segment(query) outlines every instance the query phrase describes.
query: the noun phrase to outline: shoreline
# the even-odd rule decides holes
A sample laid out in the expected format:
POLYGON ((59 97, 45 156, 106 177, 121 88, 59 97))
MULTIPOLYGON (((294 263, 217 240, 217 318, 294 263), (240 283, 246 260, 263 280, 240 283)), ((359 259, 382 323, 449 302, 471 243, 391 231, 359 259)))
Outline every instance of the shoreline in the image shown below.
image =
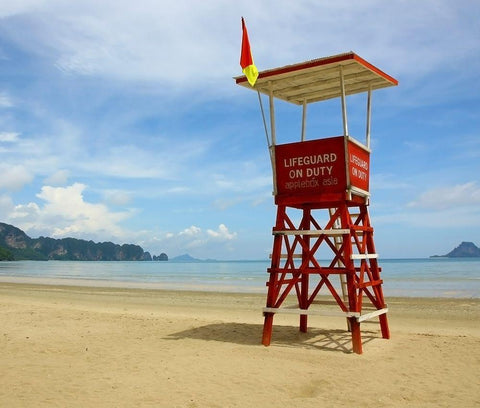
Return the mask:
POLYGON ((248 291, 240 292, 236 286, 221 285, 213 286, 209 290, 205 284, 192 284, 182 283, 181 285, 176 283, 128 281, 104 279, 90 279, 35 277, 26 277, 6 276, 0 276, 0 283, 25 284, 52 286, 78 287, 93 288, 107 288, 130 289, 186 291, 201 292, 217 292, 240 293, 255 293, 259 294, 263 292, 265 288, 254 288, 248 291))
POLYGON ((478 406, 480 399, 476 378, 480 378, 480 327, 480 299, 412 298, 387 298, 391 340, 381 339, 379 324, 362 322, 363 355, 352 354, 350 335, 346 329, 345 318, 311 316, 308 333, 298 332, 298 316, 280 314, 275 317, 272 342, 268 348, 261 345, 265 296, 261 294, 93 287, 18 283, 0 283, 0 318, 2 322, 0 365, 0 406, 17 407, 31 406, 108 407, 235 407, 260 406, 267 408, 294 406, 299 408, 344 406, 425 407, 478 406), (347 377, 349 392, 342 392, 347 377))
MULTIPOLYGON (((147 282, 127 280, 99 279, 75 278, 45 277, 11 276, 7 275, 0 275, 0 284, 4 283, 31 284, 35 285, 75 287, 100 288, 134 289, 175 291, 186 292, 211 292, 230 293, 257 294, 266 296, 267 291, 265 285, 257 286, 239 286, 234 284, 228 285, 224 283, 220 284, 210 284, 198 282, 194 283, 182 282, 147 282)), ((419 295, 420 291, 415 288, 411 290, 412 295, 407 295, 403 293, 408 289, 392 288, 388 287, 388 281, 384 286, 384 294, 386 298, 430 298, 453 299, 480 299, 480 294, 475 291, 470 292, 466 292, 462 290, 444 290, 442 294, 431 292, 424 292, 419 295)))

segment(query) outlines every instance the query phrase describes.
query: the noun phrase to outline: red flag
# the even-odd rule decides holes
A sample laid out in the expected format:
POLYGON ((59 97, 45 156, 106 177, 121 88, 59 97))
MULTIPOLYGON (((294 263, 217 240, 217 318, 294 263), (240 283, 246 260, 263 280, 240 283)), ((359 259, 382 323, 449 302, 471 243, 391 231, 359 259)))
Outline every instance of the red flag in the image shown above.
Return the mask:
POLYGON ((253 57, 251 51, 247 30, 244 19, 242 16, 242 44, 241 49, 240 64, 242 68, 242 71, 246 76, 251 86, 253 87, 257 79, 258 75, 258 71, 254 63, 253 57))

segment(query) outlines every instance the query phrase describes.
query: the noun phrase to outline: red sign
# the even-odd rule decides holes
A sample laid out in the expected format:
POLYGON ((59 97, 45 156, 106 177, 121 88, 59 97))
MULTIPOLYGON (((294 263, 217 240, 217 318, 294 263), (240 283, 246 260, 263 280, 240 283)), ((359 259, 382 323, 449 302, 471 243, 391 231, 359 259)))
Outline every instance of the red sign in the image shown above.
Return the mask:
POLYGON ((369 153, 360 146, 349 140, 348 145, 348 166, 350 182, 350 185, 361 189, 368 192, 369 190, 369 165, 370 167, 369 153))
POLYGON ((350 140, 345 144, 345 136, 336 137, 279 145, 275 146, 276 186, 276 195, 317 195, 333 193, 342 193, 352 186, 368 191, 369 185, 369 152, 350 140), (344 162, 347 156, 348 166, 344 162))
POLYGON ((346 181, 345 176, 345 154, 343 137, 334 137, 336 138, 321 139, 275 146, 275 155, 277 195, 315 194, 338 192, 345 190, 346 181))

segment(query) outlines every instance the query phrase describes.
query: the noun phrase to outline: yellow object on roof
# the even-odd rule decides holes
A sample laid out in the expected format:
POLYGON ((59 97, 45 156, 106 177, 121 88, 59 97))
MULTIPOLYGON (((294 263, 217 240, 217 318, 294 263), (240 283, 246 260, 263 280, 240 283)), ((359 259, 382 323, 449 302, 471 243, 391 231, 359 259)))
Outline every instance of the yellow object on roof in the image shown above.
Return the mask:
POLYGON ((254 87, 250 86, 246 77, 242 76, 234 78, 237 84, 260 92, 267 95, 273 94, 276 98, 299 105, 325 100, 342 96, 341 76, 343 75, 345 95, 349 95, 398 85, 398 81, 352 52, 317 59, 260 72, 254 87))

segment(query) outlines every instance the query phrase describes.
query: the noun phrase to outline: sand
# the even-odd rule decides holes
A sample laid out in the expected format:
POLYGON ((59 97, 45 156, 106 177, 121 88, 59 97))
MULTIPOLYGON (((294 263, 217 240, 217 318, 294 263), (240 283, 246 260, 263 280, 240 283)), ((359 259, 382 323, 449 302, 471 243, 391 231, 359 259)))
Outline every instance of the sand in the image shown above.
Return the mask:
POLYGON ((480 401, 480 299, 438 299, 388 298, 391 340, 381 339, 378 323, 362 323, 363 355, 353 354, 344 318, 311 316, 309 334, 298 333, 297 316, 276 315, 271 347, 261 346, 263 295, 210 293, 131 289, 54 286, 27 284, 0 283, 0 407, 370 407, 479 407, 480 401))

